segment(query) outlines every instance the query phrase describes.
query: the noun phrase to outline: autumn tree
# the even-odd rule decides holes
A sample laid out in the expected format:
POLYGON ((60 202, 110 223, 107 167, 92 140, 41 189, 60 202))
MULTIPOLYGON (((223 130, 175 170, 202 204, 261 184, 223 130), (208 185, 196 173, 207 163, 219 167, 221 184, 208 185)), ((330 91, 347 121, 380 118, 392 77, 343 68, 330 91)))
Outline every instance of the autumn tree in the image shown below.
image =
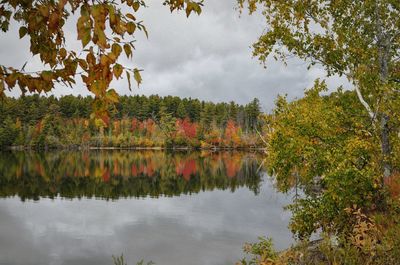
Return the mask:
POLYGON ((176 122, 177 133, 181 135, 190 139, 196 137, 196 134, 197 128, 196 124, 189 122, 191 121, 187 118, 183 119, 184 120, 178 119, 176 122))
POLYGON ((288 55, 297 57, 309 62, 311 68, 315 64, 321 64, 329 75, 345 76, 352 84, 365 113, 369 116, 371 123, 370 131, 380 139, 381 147, 381 154, 382 180, 390 176, 393 170, 391 144, 390 140, 395 132, 393 128, 394 120, 398 118, 399 113, 395 111, 399 103, 400 85, 400 2, 388 0, 344 1, 318 0, 302 1, 256 0, 238 0, 239 6, 243 9, 246 3, 251 14, 260 8, 268 28, 253 45, 253 52, 264 64, 268 57, 272 56, 276 59, 286 61, 288 55))
POLYGON ((312 89, 307 90, 303 98, 289 103, 284 97, 277 98, 277 106, 270 121, 273 128, 265 135, 269 145, 268 158, 266 163, 270 172, 276 176, 278 188, 285 191, 296 186, 303 189, 304 196, 292 205, 293 214, 291 226, 293 232, 301 237, 309 236, 319 229, 326 232, 348 232, 350 222, 344 209, 355 204, 359 207, 371 210, 379 195, 379 179, 376 174, 379 170, 379 159, 374 155, 379 149, 379 141, 369 133, 365 126, 369 121, 367 116, 361 118, 363 110, 360 105, 354 92, 348 91, 339 91, 325 97, 319 94, 327 90, 326 83, 317 81, 312 89))
MULTIPOLYGON (((58 82, 73 87, 76 77, 80 75, 88 90, 94 94, 93 111, 102 118, 108 115, 108 105, 118 101, 118 96, 115 90, 109 87, 113 79, 126 78, 131 89, 131 75, 138 85, 142 80, 138 67, 132 69, 119 64, 123 51, 128 58, 132 58, 136 32, 141 31, 147 35, 147 29, 137 15, 138 10, 146 7, 145 1, 140 0, 102 1, 63 0, 25 1, 9 0, 0 2, 0 29, 7 34, 11 23, 19 24, 19 38, 30 38, 30 51, 34 56, 38 56, 43 64, 43 70, 33 73, 25 71, 24 67, 17 69, 4 65, 0 65, 0 95, 4 96, 5 89, 11 90, 18 86, 23 94, 27 92, 50 92, 58 82), (82 46, 79 50, 69 49, 66 44, 65 26, 67 21, 76 19, 76 35, 82 46)), ((169 7, 170 11, 184 10, 187 16, 193 13, 201 14, 202 1, 182 0, 166 0, 162 3, 169 7)))
MULTIPOLYGON (((395 176, 400 164, 397 153, 400 147, 399 124, 400 88, 399 83, 400 53, 400 2, 387 0, 345 1, 312 0, 308 1, 252 0, 237 0, 242 10, 246 3, 251 13, 257 10, 265 17, 267 28, 253 46, 253 53, 262 63, 266 63, 269 57, 286 62, 289 57, 297 57, 306 61, 311 68, 316 64, 322 65, 328 76, 336 75, 345 76, 353 86, 353 91, 338 90, 329 94, 325 83, 317 80, 313 88, 306 91, 304 98, 289 102, 283 97, 279 97, 274 112, 267 121, 269 126, 267 136, 267 167, 277 180, 278 187, 286 191, 294 186, 302 188, 302 194, 289 207, 292 211, 291 229, 300 238, 309 240, 312 234, 322 232, 330 241, 327 248, 345 256, 344 261, 325 252, 318 246, 318 254, 324 257, 321 263, 350 264, 397 264, 397 262, 376 262, 377 258, 398 257, 399 245, 390 234, 399 229, 398 221, 379 227, 379 232, 372 237, 374 241, 365 248, 366 236, 359 228, 363 225, 378 227, 381 219, 398 220, 398 200, 384 195, 390 179, 395 176), (332 244, 332 235, 338 240, 332 244), (349 262, 348 253, 354 259, 349 262), (360 214, 365 221, 360 223, 360 214)), ((314 264, 320 262, 300 260, 301 262, 271 262, 271 264, 314 264)), ((296 253, 303 257, 309 250, 308 245, 296 253)), ((259 253, 270 248, 265 244, 260 248, 255 247, 259 253)), ((260 253, 269 262, 270 254, 260 253)))
POLYGON ((237 146, 240 144, 240 140, 241 140, 238 132, 239 130, 239 129, 232 120, 228 120, 227 125, 225 130, 224 139, 229 146, 237 146))
POLYGON ((160 108, 159 115, 159 120, 155 119, 158 125, 164 134, 167 138, 168 141, 172 138, 176 131, 175 125, 176 123, 176 118, 169 112, 168 111, 166 107, 162 105, 160 108))

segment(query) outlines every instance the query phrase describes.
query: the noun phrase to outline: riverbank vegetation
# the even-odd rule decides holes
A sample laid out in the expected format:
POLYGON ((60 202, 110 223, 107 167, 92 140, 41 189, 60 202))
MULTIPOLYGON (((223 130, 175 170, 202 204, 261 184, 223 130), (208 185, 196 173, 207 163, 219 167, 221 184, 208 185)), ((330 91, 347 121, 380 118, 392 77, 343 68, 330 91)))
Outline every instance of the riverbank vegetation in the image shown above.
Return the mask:
POLYGON ((282 252, 274 251, 272 241, 262 237, 259 242, 245 245, 246 252, 255 256, 249 260, 243 260, 241 264, 398 264, 400 253, 400 183, 399 172, 400 158, 399 119, 393 119, 391 139, 393 174, 382 183, 381 170, 380 140, 369 131, 370 119, 363 111, 355 93, 351 91, 339 91, 324 96, 320 94, 326 90, 326 84, 317 81, 315 86, 307 92, 304 98, 291 102, 282 97, 277 100, 274 112, 268 119, 269 130, 265 137, 268 144, 266 166, 270 174, 276 177, 277 188, 284 192, 294 189, 302 191, 288 207, 292 213, 290 228, 298 240, 298 244, 282 252), (321 240, 311 241, 319 236, 321 240))
POLYGON ((247 251, 257 256, 249 264, 399 264, 400 245, 399 240, 400 222, 399 174, 400 166, 400 60, 400 7, 398 1, 383 0, 359 1, 338 1, 320 0, 310 1, 238 0, 240 7, 248 6, 250 13, 257 11, 264 15, 267 29, 253 45, 255 55, 264 63, 272 56, 283 61, 293 56, 303 60, 312 68, 317 64, 324 68, 328 76, 341 76, 347 78, 349 92, 340 88, 328 90, 324 82, 317 80, 313 88, 306 92, 304 98, 289 102, 284 98, 279 98, 274 113, 270 118, 270 130, 265 138, 268 143, 268 169, 277 179, 277 186, 284 191, 294 186, 302 188, 303 193, 289 208, 293 214, 290 228, 300 241, 299 245, 280 253, 273 252, 269 240, 262 240, 258 243, 248 246, 247 251), (319 235, 323 238, 318 244, 309 244, 309 239, 319 235))
POLYGON ((109 115, 99 118, 91 116, 94 99, 90 97, 83 97, 65 96, 58 99, 54 97, 41 97, 36 95, 17 98, 6 98, 0 102, 0 147, 18 146, 26 148, 41 149, 81 147, 116 147, 121 148, 144 147, 178 147, 201 148, 253 148, 261 146, 260 139, 256 132, 262 128, 259 100, 255 99, 246 105, 240 105, 233 102, 227 103, 214 103, 178 97, 140 96, 122 96, 117 104, 109 109, 109 115))

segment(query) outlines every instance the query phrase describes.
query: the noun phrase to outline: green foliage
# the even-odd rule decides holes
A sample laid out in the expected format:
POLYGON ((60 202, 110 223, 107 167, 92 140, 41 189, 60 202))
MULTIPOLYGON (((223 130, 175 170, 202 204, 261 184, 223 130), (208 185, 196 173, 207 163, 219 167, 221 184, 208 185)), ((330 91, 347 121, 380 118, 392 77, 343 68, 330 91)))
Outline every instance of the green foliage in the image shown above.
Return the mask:
MULTIPOLYGON (((127 265, 127 264, 124 258, 123 254, 120 255, 122 256, 116 256, 118 257, 112 256, 114 265, 127 265)), ((144 263, 144 260, 142 260, 138 262, 137 261, 136 265, 154 265, 155 263, 151 261, 146 263, 144 263)))
MULTIPOLYGON (((399 67, 400 43, 400 6, 398 1, 385 0, 379 1, 339 1, 321 0, 299 1, 257 0, 237 0, 241 10, 247 2, 250 13, 260 9, 268 28, 253 46, 254 55, 264 64, 270 56, 285 62, 290 54, 308 62, 310 67, 318 63, 324 67, 328 75, 345 76, 353 84, 354 92, 339 90, 327 96, 320 96, 320 92, 326 91, 326 85, 317 80, 314 88, 306 92, 305 97, 290 103, 280 96, 274 114, 267 118, 268 165, 270 172, 276 176, 278 188, 286 191, 294 186, 302 188, 304 193, 290 208, 293 212, 291 228, 298 237, 308 239, 312 233, 319 231, 340 237, 340 246, 334 246, 329 242, 320 244, 327 246, 322 252, 322 259, 307 259, 294 263, 279 259, 266 264, 396 264, 396 261, 388 259, 388 263, 381 260, 392 247, 386 248, 377 236, 371 237, 370 232, 376 228, 373 217, 378 209, 387 217, 399 216, 386 206, 392 198, 384 197, 388 189, 392 197, 398 193, 397 184, 400 161, 396 153, 400 145, 398 134, 400 117, 397 110, 400 105, 399 67), (351 213, 354 204, 359 210, 351 213)), ((308 249, 300 249, 300 256, 307 257, 308 249)), ((385 227, 383 232, 392 230, 385 227)))
POLYGON ((258 239, 259 241, 255 243, 251 244, 247 243, 244 246, 244 252, 251 255, 251 259, 249 260, 243 259, 237 264, 245 265, 249 265, 268 264, 268 262, 271 262, 277 258, 277 254, 273 246, 272 240, 271 238, 259 237, 258 239))
POLYGON ((167 111, 167 107, 165 106, 161 106, 159 112, 160 121, 159 119, 159 125, 162 131, 163 131, 167 138, 167 140, 172 140, 173 134, 175 133, 176 127, 175 129, 176 118, 173 117, 172 114, 167 111))
MULTIPOLYGON (((290 229, 301 240, 299 244, 281 253, 271 251, 271 246, 262 241, 251 246, 250 253, 255 255, 250 264, 388 264, 397 264, 399 258, 394 258, 400 251, 398 240, 394 235, 399 228, 399 175, 395 173, 384 181, 386 189, 382 191, 381 150, 381 141, 371 130, 371 120, 364 112, 355 92, 339 90, 328 95, 321 96, 327 90, 325 83, 317 80, 313 88, 306 91, 304 98, 289 102, 283 97, 278 98, 274 112, 266 118, 267 128, 265 138, 268 144, 266 166, 270 174, 276 177, 278 188, 283 191, 300 188, 302 192, 288 208, 293 212, 290 229), (315 247, 307 243, 311 235, 322 232, 323 239, 315 247), (380 207, 379 203, 385 203, 385 208, 380 207), (388 196, 382 197, 386 192, 388 196)), ((393 149, 398 150, 400 143, 399 137, 392 137, 391 145, 393 149)), ((398 171, 399 160, 393 155, 392 160, 394 169, 398 171)), ((395 115, 392 119, 393 124, 399 124, 395 115)))
POLYGON ((127 265, 127 263, 125 262, 123 254, 121 254, 121 256, 120 256, 115 257, 113 254, 112 258, 114 263, 114 265, 127 265))
POLYGON ((362 104, 356 108, 361 108, 369 116, 372 127, 367 130, 379 139, 381 146, 380 160, 382 183, 384 178, 388 178, 394 171, 393 167, 398 166, 392 158, 396 155, 392 151, 393 126, 398 125, 399 116, 397 111, 400 97, 399 93, 400 85, 399 71, 400 65, 399 57, 400 53, 400 6, 398 2, 389 0, 347 1, 316 0, 306 1, 252 0, 238 0, 239 6, 242 10, 247 2, 250 13, 254 12, 259 8, 265 18, 268 30, 264 32, 253 46, 255 54, 264 64, 269 56, 285 61, 288 55, 293 55, 310 63, 310 67, 315 64, 321 64, 330 76, 334 74, 345 76, 354 86, 358 100, 362 104))
POLYGON ((291 228, 301 238, 309 236, 320 229, 332 233, 348 231, 349 217, 343 210, 355 204, 363 209, 373 210, 380 195, 380 181, 379 152, 379 140, 369 133, 369 118, 363 114, 356 97, 355 93, 338 91, 328 96, 319 96, 320 92, 327 89, 324 83, 316 82, 314 88, 306 92, 305 98, 289 103, 283 98, 278 100, 272 123, 273 130, 267 135, 268 146, 268 167, 270 171, 278 180, 278 185, 281 190, 286 191, 296 185, 304 189, 305 196, 289 207, 293 212, 291 228))
POLYGON ((0 125, 0 148, 2 147, 9 146, 13 143, 17 136, 17 129, 14 123, 11 118, 7 117, 0 125))

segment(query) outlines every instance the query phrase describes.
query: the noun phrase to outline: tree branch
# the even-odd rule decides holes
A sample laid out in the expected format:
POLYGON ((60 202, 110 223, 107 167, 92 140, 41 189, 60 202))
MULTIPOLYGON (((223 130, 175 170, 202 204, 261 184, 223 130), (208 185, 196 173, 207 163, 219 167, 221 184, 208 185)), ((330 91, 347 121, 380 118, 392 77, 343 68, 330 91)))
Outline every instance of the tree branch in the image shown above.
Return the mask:
POLYGON ((359 88, 356 84, 354 87, 354 88, 356 92, 358 98, 362 105, 364 106, 368 113, 371 119, 374 120, 375 118, 375 114, 372 110, 368 103, 367 103, 363 97, 359 88))

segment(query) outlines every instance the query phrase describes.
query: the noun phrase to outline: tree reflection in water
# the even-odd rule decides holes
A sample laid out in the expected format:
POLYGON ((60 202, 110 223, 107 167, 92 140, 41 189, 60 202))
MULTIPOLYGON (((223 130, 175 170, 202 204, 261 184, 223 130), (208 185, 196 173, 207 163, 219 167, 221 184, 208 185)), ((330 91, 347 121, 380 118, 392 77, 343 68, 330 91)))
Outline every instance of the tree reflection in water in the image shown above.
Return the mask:
POLYGON ((59 196, 67 198, 95 197, 107 199, 117 199, 121 197, 140 197, 149 196, 153 197, 197 193, 201 191, 218 189, 235 191, 238 187, 246 187, 258 194, 263 172, 259 168, 262 157, 256 153, 234 152, 177 152, 171 153, 159 151, 124 151, 118 150, 108 151, 104 150, 98 151, 62 151, 41 153, 33 152, 0 152, 0 196, 5 197, 18 195, 22 200, 29 199, 37 200, 41 197, 48 197, 53 198, 59 196))

